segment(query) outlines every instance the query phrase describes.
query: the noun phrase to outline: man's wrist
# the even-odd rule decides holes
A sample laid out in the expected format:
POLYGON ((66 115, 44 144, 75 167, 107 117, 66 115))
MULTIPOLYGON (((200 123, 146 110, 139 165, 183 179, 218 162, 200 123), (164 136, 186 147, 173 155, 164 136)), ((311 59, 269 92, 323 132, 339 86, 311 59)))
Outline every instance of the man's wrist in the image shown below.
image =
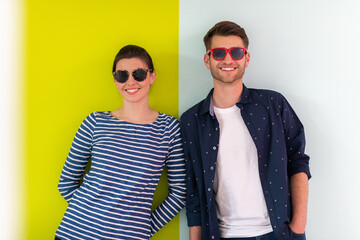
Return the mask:
POLYGON ((189 239, 192 240, 201 240, 202 238, 202 231, 201 226, 193 226, 189 227, 189 239))

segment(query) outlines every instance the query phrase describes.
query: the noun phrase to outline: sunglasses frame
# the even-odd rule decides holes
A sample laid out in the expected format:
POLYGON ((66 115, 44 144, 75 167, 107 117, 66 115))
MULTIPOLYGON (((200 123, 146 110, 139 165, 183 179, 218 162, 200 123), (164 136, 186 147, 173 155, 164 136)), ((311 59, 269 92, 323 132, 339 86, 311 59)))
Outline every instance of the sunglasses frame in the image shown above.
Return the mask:
MULTIPOLYGON (((130 74, 128 70, 118 70, 114 72, 113 71, 113 76, 115 80, 116 81, 120 83, 125 83, 129 80, 130 74), (117 80, 116 77, 116 73, 120 71, 122 72, 126 72, 127 74, 127 79, 123 82, 117 80)), ((146 72, 146 73, 150 72, 150 73, 154 70, 150 69, 136 68, 138 69, 133 70, 131 73, 132 77, 133 75, 134 80, 138 81, 136 82, 141 82, 145 80, 147 76, 146 74, 146 76, 143 80, 139 80, 135 79, 134 75, 135 71, 140 70, 142 70, 146 72)))
POLYGON ((211 52, 212 58, 216 61, 223 61, 221 60, 225 59, 226 55, 229 53, 232 59, 235 60, 239 61, 239 60, 243 59, 246 54, 247 54, 247 50, 246 48, 238 47, 233 47, 231 48, 213 48, 208 50, 207 52, 208 56, 211 52), (221 59, 215 59, 213 53, 214 49, 215 51, 216 49, 220 49, 225 50, 225 54, 223 58, 221 59), (234 58, 231 53, 231 49, 232 50, 234 49, 241 49, 243 50, 243 54, 241 58, 239 59, 234 58))

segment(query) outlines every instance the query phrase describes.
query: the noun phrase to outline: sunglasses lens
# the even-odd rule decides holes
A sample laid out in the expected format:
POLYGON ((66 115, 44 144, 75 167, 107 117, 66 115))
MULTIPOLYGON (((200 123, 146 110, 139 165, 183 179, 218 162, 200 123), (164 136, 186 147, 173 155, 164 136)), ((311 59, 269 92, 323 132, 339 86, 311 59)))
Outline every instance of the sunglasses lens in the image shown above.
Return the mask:
POLYGON ((124 83, 128 80, 129 76, 128 72, 126 71, 122 71, 120 70, 116 72, 114 78, 115 76, 115 80, 120 83, 124 83))
POLYGON ((225 57, 226 53, 226 50, 224 49, 213 49, 212 54, 213 58, 216 60, 221 60, 225 57))
MULTIPOLYGON (((116 81, 120 83, 124 83, 129 79, 129 75, 128 71, 124 70, 119 70, 115 72, 114 77, 116 81)), ((135 80, 140 82, 145 80, 147 76, 147 71, 143 69, 138 69, 134 71, 133 70, 132 75, 135 80)))
POLYGON ((144 81, 146 79, 147 75, 147 71, 146 71, 142 69, 138 69, 134 71, 133 70, 132 76, 133 74, 133 77, 135 80, 141 82, 139 81, 144 81))
POLYGON ((235 48, 230 51, 232 58, 238 60, 242 59, 242 58, 244 54, 244 50, 241 48, 235 48))

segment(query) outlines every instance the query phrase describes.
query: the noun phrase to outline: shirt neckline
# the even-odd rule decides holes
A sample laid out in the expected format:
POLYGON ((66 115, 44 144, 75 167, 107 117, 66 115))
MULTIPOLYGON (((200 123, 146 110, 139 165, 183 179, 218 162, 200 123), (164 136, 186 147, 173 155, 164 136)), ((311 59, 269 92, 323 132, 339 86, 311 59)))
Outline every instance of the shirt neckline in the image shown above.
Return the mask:
MULTIPOLYGON (((200 114, 202 115, 208 113, 213 117, 214 117, 214 108, 212 100, 212 96, 214 89, 215 88, 212 88, 202 105, 200 107, 200 114)), ((242 92, 240 100, 236 103, 236 106, 240 108, 239 106, 242 105, 244 105, 252 102, 250 95, 249 89, 243 84, 243 92, 242 92)))
POLYGON ((240 109, 235 105, 231 106, 233 107, 225 108, 220 108, 213 106, 214 112, 217 113, 224 114, 228 113, 232 113, 237 111, 240 109))
POLYGON ((160 117, 163 115, 161 112, 157 112, 159 113, 157 119, 156 117, 155 121, 148 123, 140 124, 142 123, 135 123, 127 121, 117 118, 110 114, 110 111, 106 111, 105 113, 111 118, 114 120, 125 123, 135 125, 141 126, 152 125, 158 122, 160 117))

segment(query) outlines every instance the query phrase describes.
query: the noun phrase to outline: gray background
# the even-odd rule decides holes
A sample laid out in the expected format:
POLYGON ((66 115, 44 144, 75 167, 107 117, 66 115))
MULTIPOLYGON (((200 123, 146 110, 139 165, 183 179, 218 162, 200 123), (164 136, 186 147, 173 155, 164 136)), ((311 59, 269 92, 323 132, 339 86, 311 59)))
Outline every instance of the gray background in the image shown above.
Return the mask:
MULTIPOLYGON (((305 0, 300 1, 288 0, 257 1, 243 0, 222 1, 214 0, 180 0, 179 71, 180 100, 179 104, 180 114, 205 97, 212 86, 212 77, 202 61, 205 50, 202 39, 208 30, 218 21, 227 20, 235 21, 246 30, 250 40, 249 51, 252 56, 244 77, 244 82, 248 87, 272 89, 281 92, 288 100, 304 124, 307 138, 307 153, 311 156, 310 166, 313 177, 310 181, 310 191, 308 212, 307 237, 311 240, 332 240, 356 238, 360 221, 360 178, 358 172, 360 168, 360 159, 359 154, 360 142, 359 138, 360 132, 359 124, 360 112, 359 100, 360 80, 359 74, 360 56, 360 44, 359 17, 360 3, 354 0, 315 1, 305 0)), ((181 214, 181 240, 188 239, 188 230, 184 209, 181 214)))

